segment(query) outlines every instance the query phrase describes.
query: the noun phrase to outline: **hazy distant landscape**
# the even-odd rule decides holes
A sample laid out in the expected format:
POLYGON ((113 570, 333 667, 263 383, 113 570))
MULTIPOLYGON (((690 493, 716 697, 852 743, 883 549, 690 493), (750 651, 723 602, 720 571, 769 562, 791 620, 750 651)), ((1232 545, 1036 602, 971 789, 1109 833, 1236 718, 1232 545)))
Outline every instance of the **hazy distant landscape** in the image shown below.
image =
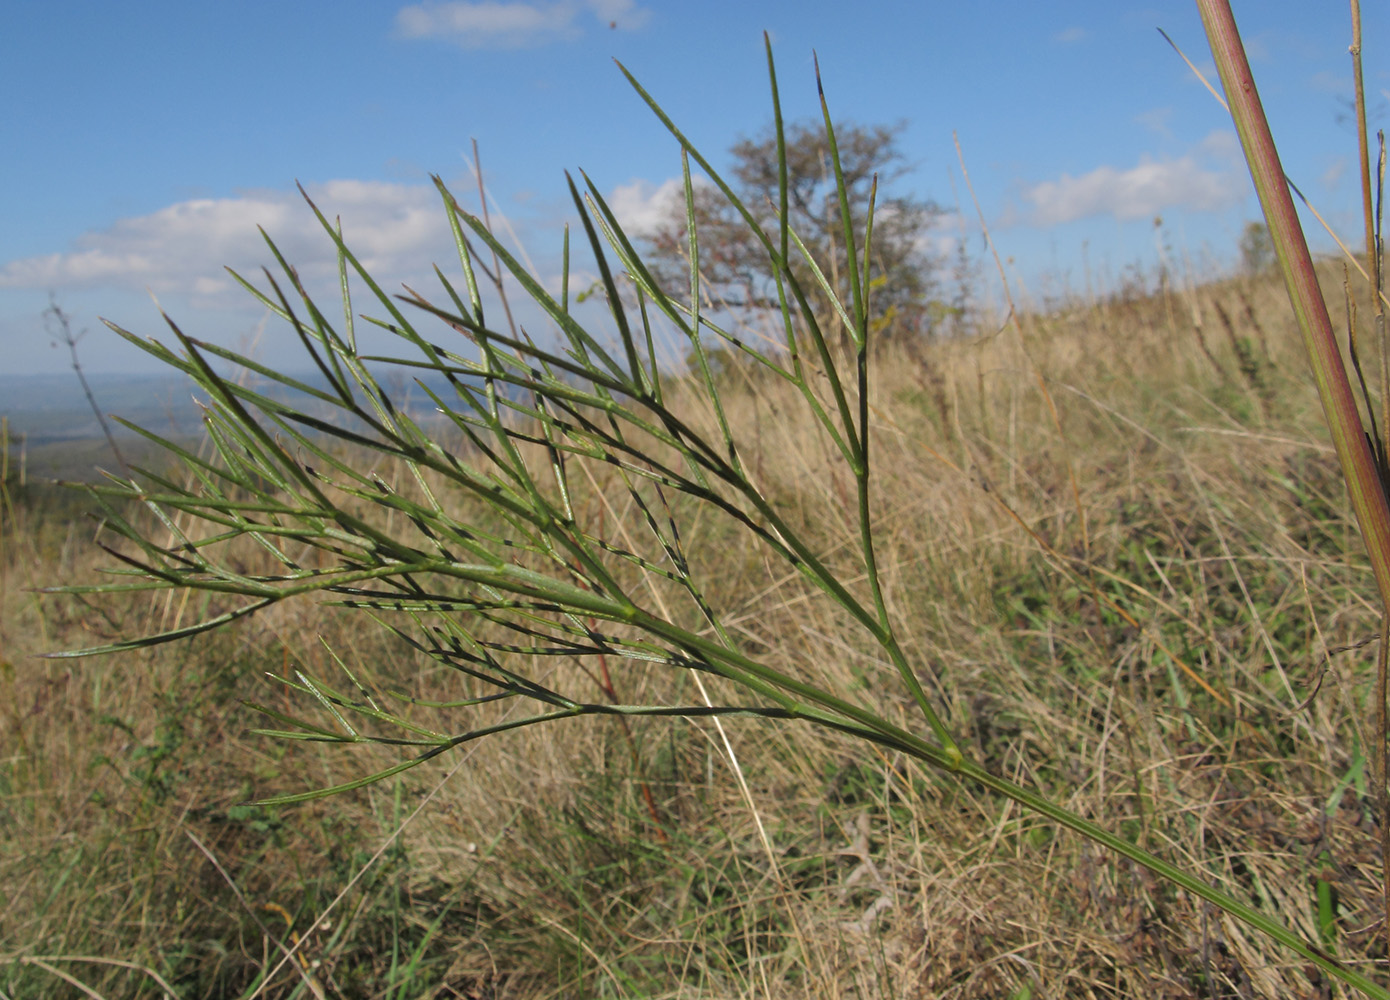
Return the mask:
MULTIPOLYGON (((32 446, 101 437, 101 429, 74 373, 48 375, 0 375, 0 415, 8 418, 12 435, 23 435, 32 446)), ((156 430, 184 433, 196 430, 200 420, 192 400, 191 385, 181 377, 167 375, 109 374, 86 374, 102 412, 119 415, 156 430)), ((133 433, 113 426, 123 435, 133 433)))
MULTIPOLYGON (((10 468, 22 469, 25 478, 79 480, 98 477, 97 468, 113 469, 117 467, 99 424, 74 372, 51 375, 0 375, 0 415, 7 423, 10 468)), ((191 387, 183 378, 166 375, 89 374, 87 378, 103 414, 117 414, 173 439, 186 439, 199 433, 201 417, 192 400, 191 387)), ((139 436, 111 420, 109 424, 119 443, 130 451, 127 460, 139 462, 150 450, 139 436)))
MULTIPOLYGON (((114 468, 111 451, 75 373, 0 376, 0 414, 8 423, 10 460, 17 468, 22 460, 27 476, 83 480, 98 477, 97 468, 114 468)), ((207 397, 180 375, 150 374, 85 374, 98 404, 128 461, 138 463, 153 450, 145 439, 109 417, 119 417, 173 440, 185 441, 201 437, 202 410, 196 401, 207 397)), ((388 383, 393 400, 424 420, 431 401, 402 375, 388 383)), ((319 372, 294 373, 302 383, 324 390, 327 384, 319 372)), ((291 399, 298 395, 272 385, 269 390, 276 398, 291 399)), ((425 379, 434 392, 448 391, 442 378, 425 379)), ((246 383, 265 389, 264 379, 246 383)))

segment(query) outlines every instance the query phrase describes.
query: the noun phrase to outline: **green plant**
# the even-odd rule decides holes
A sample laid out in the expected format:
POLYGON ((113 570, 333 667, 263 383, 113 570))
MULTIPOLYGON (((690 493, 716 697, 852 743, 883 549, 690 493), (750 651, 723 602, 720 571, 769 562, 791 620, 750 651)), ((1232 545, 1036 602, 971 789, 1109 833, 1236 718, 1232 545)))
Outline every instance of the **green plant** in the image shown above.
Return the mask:
MULTIPOLYGON (((89 591, 192 589, 242 601, 190 626, 79 651, 74 656, 134 649, 207 631, 293 597, 312 594, 374 616, 422 659, 458 672, 464 691, 448 708, 470 719, 454 732, 434 728, 344 667, 345 691, 301 672, 287 682, 310 712, 256 706, 282 727, 265 732, 288 739, 401 747, 408 759, 350 782, 271 800, 303 801, 388 778, 482 736, 575 716, 751 718, 801 722, 848 734, 992 790, 1136 862, 1209 902, 1369 996, 1390 997, 1377 983, 1238 898, 965 755, 934 705, 892 623, 877 566, 870 397, 873 190, 862 234, 855 232, 828 107, 824 117, 845 245, 851 249, 847 296, 840 295, 789 224, 786 153, 769 45, 779 171, 777 224, 769 232, 631 76, 633 86, 682 145, 689 264, 688 285, 676 295, 656 281, 592 182, 570 186, 618 333, 616 351, 570 313, 567 262, 558 298, 543 288, 437 180, 465 276, 462 293, 441 273, 442 305, 413 292, 393 299, 373 281, 327 218, 318 216, 338 251, 345 312, 341 329, 331 323, 268 238, 292 295, 267 271, 267 291, 239 281, 295 330, 329 388, 310 385, 172 329, 183 353, 116 331, 194 379, 211 398, 207 426, 217 456, 211 461, 144 431, 184 462, 188 485, 160 472, 92 491, 108 504, 108 524, 130 543, 123 582, 71 589, 89 591), (729 539, 755 548, 833 603, 886 659, 921 722, 902 724, 866 695, 820 684, 815 662, 793 672, 742 650, 729 631, 718 593, 701 574, 701 554, 686 544, 700 517, 717 519, 729 539), (709 332, 766 377, 793 386, 836 463, 825 475, 859 544, 852 558, 817 550, 799 524, 761 488, 726 409, 701 333, 709 332), (747 225, 770 262, 785 350, 756 351, 701 312, 700 237, 689 160, 695 160, 747 225), (489 326, 475 276, 473 239, 493 253, 560 331, 560 349, 489 326), (626 663, 659 696, 638 705, 590 700, 591 682, 574 664, 599 658, 626 663), (384 365, 409 366, 448 381, 447 394, 420 382, 443 416, 429 425, 393 401, 374 372, 384 365), (355 275, 385 312, 371 321, 417 352, 407 359, 359 352, 348 288, 355 275), (219 375, 214 359, 234 362, 313 400, 313 407, 284 402, 219 375), (673 374, 657 365, 658 313, 690 344, 694 372, 673 374), (477 347, 473 358, 421 331, 419 319, 439 321, 477 347), (119 503, 144 502, 165 538, 125 517, 119 503), (625 503, 635 525, 609 514, 616 496, 625 503), (634 286, 635 314, 624 304, 620 280, 634 286)), ((1376 515, 1370 486, 1355 479, 1357 511, 1376 515)), ((1378 573, 1386 551, 1373 548, 1378 573)))

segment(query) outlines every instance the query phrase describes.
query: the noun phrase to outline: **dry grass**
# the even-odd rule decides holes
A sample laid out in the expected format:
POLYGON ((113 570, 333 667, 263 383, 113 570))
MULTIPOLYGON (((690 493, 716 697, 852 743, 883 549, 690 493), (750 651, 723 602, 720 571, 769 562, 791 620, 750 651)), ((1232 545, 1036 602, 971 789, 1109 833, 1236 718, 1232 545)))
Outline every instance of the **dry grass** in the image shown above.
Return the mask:
MULTIPOLYGON (((246 801, 344 780, 393 760, 387 750, 285 744, 243 734, 257 720, 238 698, 277 705, 287 692, 264 679, 295 666, 330 677, 336 652, 361 676, 427 700, 455 697, 453 676, 404 650, 362 617, 294 603, 199 641, 109 660, 51 661, 30 658, 191 616, 192 609, 143 597, 91 606, 72 596, 38 598, 25 588, 91 578, 107 558, 89 544, 91 530, 46 496, 17 497, 5 514, 0 662, 0 886, 0 990, 7 996, 83 996, 60 972, 104 996, 162 996, 161 978, 182 998, 250 996, 278 961, 277 947, 304 941, 263 995, 422 997, 1183 997, 1332 995, 1318 975, 1171 887, 1006 802, 863 746, 803 727, 725 722, 751 792, 751 809, 710 723, 588 719, 493 738, 396 782, 276 811, 246 801), (367 863, 431 791, 435 795, 370 867, 367 863)), ((1026 316, 1021 328, 969 342, 883 349, 874 388, 877 525, 886 598, 910 656, 953 730, 984 762, 1244 895, 1350 963, 1385 963, 1377 898, 1380 860, 1363 758, 1377 617, 1373 584, 1353 528, 1281 288, 1244 280, 1176 294, 1026 316), (1320 924, 1320 886, 1334 920, 1320 924)), ((921 724, 889 666, 819 596, 736 544, 719 521, 694 519, 684 540, 721 616, 764 661, 857 694, 905 726, 921 724)), ((851 490, 777 384, 735 369, 726 401, 759 484, 828 552, 852 543, 851 490)), ((624 698, 671 680, 614 664, 613 687, 624 698)))

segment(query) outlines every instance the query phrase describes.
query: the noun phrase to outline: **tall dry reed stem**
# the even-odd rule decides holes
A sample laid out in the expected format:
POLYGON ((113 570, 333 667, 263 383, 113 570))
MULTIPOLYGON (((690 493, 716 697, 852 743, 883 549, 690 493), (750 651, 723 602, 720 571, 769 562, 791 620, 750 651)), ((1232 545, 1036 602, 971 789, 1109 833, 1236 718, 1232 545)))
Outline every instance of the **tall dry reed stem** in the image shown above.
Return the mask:
MULTIPOLYGON (((1364 426, 1290 191, 1228 0, 1197 0, 1203 22, 1272 240, 1289 298, 1301 330, 1326 419, 1379 590, 1383 615, 1375 692, 1377 735, 1374 759, 1381 832, 1383 915, 1387 945, 1390 949, 1390 799, 1387 795, 1387 671, 1390 666, 1390 507, 1386 496, 1387 468, 1372 449, 1373 440, 1384 457, 1388 435, 1373 423, 1370 435, 1364 426)), ((1373 226, 1365 107, 1361 75, 1361 39, 1359 2, 1352 0, 1352 53, 1357 97, 1356 107, 1368 261, 1380 343, 1383 377, 1386 372, 1383 315, 1380 292, 1380 250, 1373 226)), ((1381 406, 1390 421, 1390 402, 1382 393, 1381 406)), ((1367 408, 1374 415, 1373 400, 1366 398, 1367 408)))

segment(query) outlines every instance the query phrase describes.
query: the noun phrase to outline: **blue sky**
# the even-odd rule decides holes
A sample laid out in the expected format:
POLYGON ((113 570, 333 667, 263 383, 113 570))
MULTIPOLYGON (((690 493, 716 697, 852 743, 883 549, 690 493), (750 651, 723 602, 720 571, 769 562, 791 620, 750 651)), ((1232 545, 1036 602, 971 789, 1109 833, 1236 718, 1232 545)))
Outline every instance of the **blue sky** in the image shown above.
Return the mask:
MULTIPOLYGON (((429 173, 440 173, 467 206, 476 195, 468 165, 471 138, 479 140, 489 192, 546 281, 558 274, 559 228, 572 217, 562 171, 582 166, 635 228, 650 218, 681 169, 677 147, 612 65, 621 59, 719 166, 735 139, 758 133, 771 118, 761 32, 772 33, 784 105, 790 118, 817 114, 811 52, 817 50, 832 111, 838 119, 908 123, 901 142, 915 169, 900 185, 948 209, 933 237, 944 247, 965 230, 988 296, 992 279, 951 142, 956 131, 995 240, 1031 299, 1115 287, 1132 268, 1153 271, 1163 243, 1174 265, 1207 275, 1232 264, 1241 226, 1258 213, 1228 119, 1155 30, 1161 26, 1205 69, 1211 66, 1195 4, 1177 1, 1146 6, 1091 0, 866 3, 852 14, 844 3, 621 0, 490 0, 475 2, 84 2, 21 0, 8 4, 0 45, 6 154, 0 161, 0 373, 62 372, 67 352, 51 348, 41 315, 52 294, 86 334, 82 359, 94 371, 148 370, 150 362, 99 324, 103 315, 139 333, 167 337, 148 292, 191 334, 235 346, 253 343, 262 311, 224 275, 223 264, 251 274, 270 259, 255 229, 262 224, 315 286, 331 290, 332 250, 294 188, 300 180, 385 284, 428 282, 431 261, 458 270, 429 173)), ((1234 5, 1289 173, 1344 236, 1359 240, 1348 13, 1345 4, 1250 0, 1234 5)), ((1384 4, 1365 4, 1366 80, 1374 128, 1390 125, 1390 19, 1384 4)), ((271 325, 253 347, 260 359, 287 368, 306 368, 288 331, 271 325)))

